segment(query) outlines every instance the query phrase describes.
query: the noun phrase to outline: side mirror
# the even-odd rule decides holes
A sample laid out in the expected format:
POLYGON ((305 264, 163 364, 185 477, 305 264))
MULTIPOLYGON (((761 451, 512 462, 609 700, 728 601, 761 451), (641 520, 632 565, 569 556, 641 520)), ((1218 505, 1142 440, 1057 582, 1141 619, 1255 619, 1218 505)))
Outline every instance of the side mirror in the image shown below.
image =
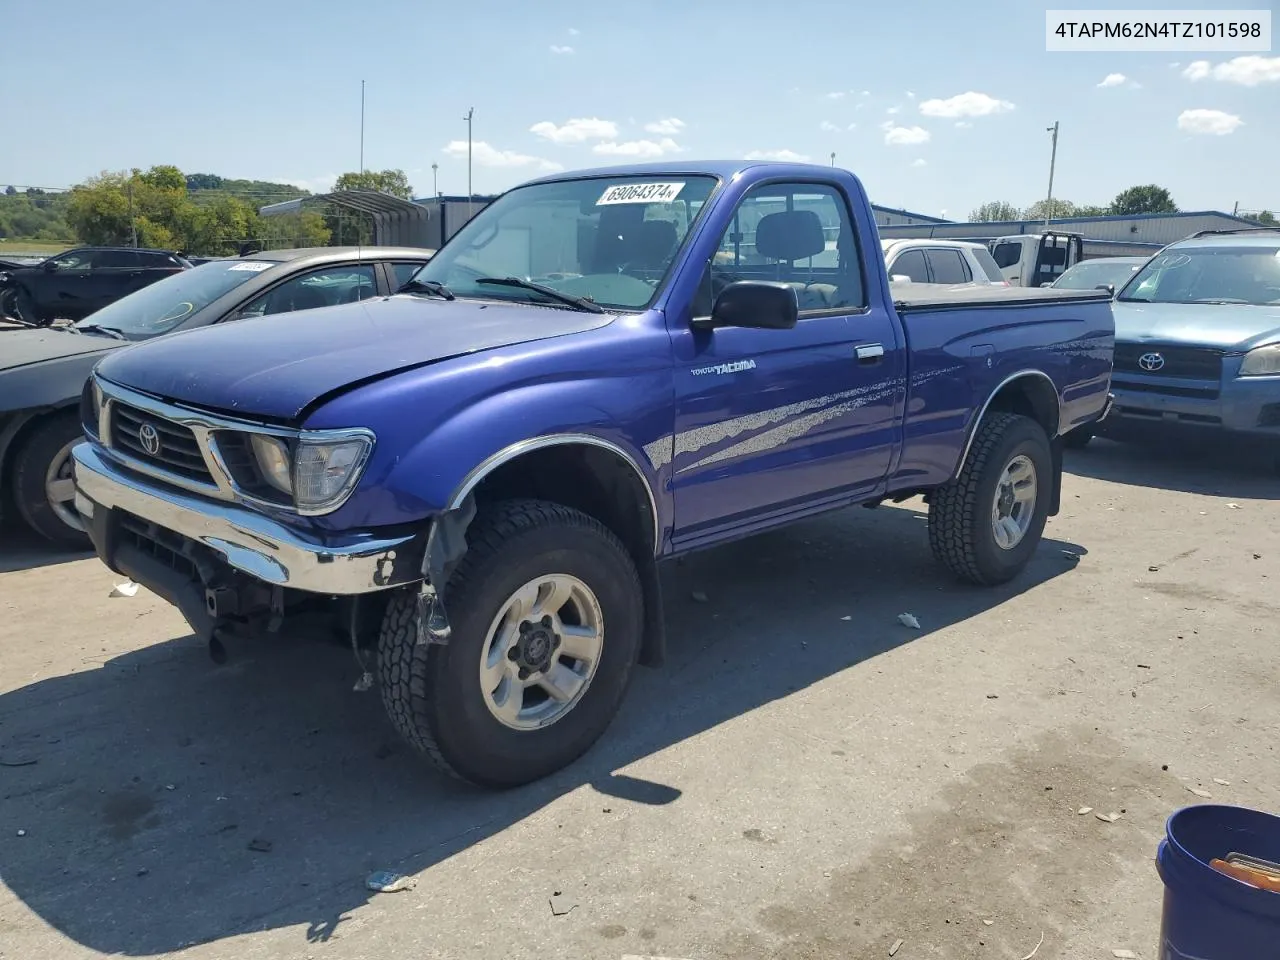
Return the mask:
POLYGON ((1052 282, 1042 282, 1040 285, 1041 288, 1047 288, 1052 286, 1052 282))
POLYGON ((1100 284, 1095 287, 1095 289, 1107 291, 1110 295, 1114 296, 1115 292, 1115 288, 1113 284, 1100 284))
POLYGON ((48 259, 43 262, 41 266, 42 270, 47 273, 51 273, 57 271, 57 265, 56 261, 52 259, 48 259))
POLYGON ((700 321, 698 325, 703 328, 726 327, 737 327, 761 329, 793 329, 798 321, 798 300, 796 290, 787 284, 746 280, 733 283, 724 288, 716 298, 709 319, 700 321))
POLYGON ((911 277, 908 275, 895 274, 890 277, 892 283, 908 283, 913 282, 911 277))

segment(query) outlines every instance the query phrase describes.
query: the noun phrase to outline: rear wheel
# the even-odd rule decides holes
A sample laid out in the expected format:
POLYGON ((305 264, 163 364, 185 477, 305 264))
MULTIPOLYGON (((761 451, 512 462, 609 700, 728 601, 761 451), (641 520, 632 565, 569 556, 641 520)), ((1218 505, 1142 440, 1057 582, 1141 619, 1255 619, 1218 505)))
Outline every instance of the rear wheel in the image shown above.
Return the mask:
POLYGON ((1052 457, 1048 438, 1042 426, 1027 417, 1006 413, 993 413, 981 422, 958 479, 933 493, 929 517, 929 540, 934 556, 964 580, 983 585, 993 585, 1009 581, 1025 567, 1037 547, 1046 523, 1052 483, 1052 457))
POLYGON ((446 772, 482 786, 504 788, 535 781, 573 762, 604 733, 622 701, 639 648, 643 617, 642 587, 634 564, 619 539, 593 518, 556 503, 525 500, 503 502, 481 510, 467 532, 468 548, 445 593, 451 632, 447 644, 428 643, 419 636, 418 593, 403 590, 388 605, 378 644, 379 675, 384 704, 395 726, 408 742, 446 772))
POLYGON ((47 540, 67 549, 88 549, 90 543, 74 503, 75 490, 72 470, 71 449, 83 439, 83 431, 76 411, 67 411, 37 422, 14 456, 13 491, 18 511, 28 526, 47 540))
POLYGON ((41 326, 43 321, 40 316, 34 299, 26 289, 19 288, 14 292, 11 302, 12 311, 11 315, 23 323, 33 326, 41 326))

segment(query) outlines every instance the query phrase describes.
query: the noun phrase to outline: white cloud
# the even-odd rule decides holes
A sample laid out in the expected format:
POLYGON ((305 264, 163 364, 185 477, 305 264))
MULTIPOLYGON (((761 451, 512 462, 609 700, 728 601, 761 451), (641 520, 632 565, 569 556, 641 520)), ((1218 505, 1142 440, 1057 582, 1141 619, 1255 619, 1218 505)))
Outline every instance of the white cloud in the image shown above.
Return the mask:
POLYGON ((955 127, 962 129, 972 128, 973 124, 968 121, 958 121, 955 123, 955 127))
POLYGON ((1189 80, 1197 81, 1209 78, 1220 81, 1251 87, 1270 82, 1280 82, 1280 57, 1264 57, 1252 55, 1237 57, 1212 67, 1207 60, 1194 61, 1183 70, 1182 75, 1189 80))
POLYGON ((829 121, 823 120, 819 126, 821 131, 828 132, 834 132, 840 129, 837 125, 829 121))
POLYGON ((753 151, 747 154, 745 160, 767 160, 781 162, 790 162, 801 163, 810 161, 810 156, 797 153, 788 149, 772 150, 753 151))
POLYGON ((618 136, 618 128, 616 122, 593 118, 573 118, 558 126, 549 121, 542 121, 529 128, 531 132, 542 138, 558 144, 582 143, 588 140, 602 140, 613 139, 618 136))
POLYGON ((1189 133, 1220 136, 1230 134, 1244 124, 1240 117, 1223 111, 1208 109, 1189 109, 1181 112, 1176 120, 1179 129, 1189 133))
POLYGON ((675 117, 671 117, 649 123, 644 126, 644 131, 655 134, 666 136, 672 136, 677 135, 683 130, 686 125, 683 121, 675 117))
POLYGON ((1013 103, 973 91, 969 91, 946 99, 932 99, 921 102, 919 108, 922 115, 945 118, 978 117, 1011 111, 1015 108, 1013 103))
POLYGON ((1179 61, 1169 62, 1168 66, 1172 69, 1176 69, 1181 65, 1179 61))
POLYGON ((1102 88, 1118 86, 1124 84, 1127 78, 1123 73, 1109 73, 1103 80, 1095 86, 1102 88))
POLYGON ((881 124, 881 129, 885 131, 884 142, 888 145, 904 146, 909 145, 918 145, 929 141, 931 137, 930 132, 918 126, 906 127, 897 125, 891 121, 887 121, 881 124))
MULTIPOLYGON (((534 166, 546 171, 554 171, 563 169, 560 164, 538 157, 498 149, 483 141, 476 141, 471 145, 473 162, 483 167, 504 168, 514 168, 534 166)), ((455 140, 446 145, 443 152, 453 158, 466 160, 468 152, 467 140, 455 140)))
POLYGON ((579 36, 581 32, 578 28, 569 27, 567 31, 570 36, 579 36))
POLYGON ((862 90, 859 95, 861 97, 867 97, 871 96, 870 91, 866 90, 862 90))
POLYGON ((551 45, 549 48, 550 52, 557 55, 570 55, 574 53, 574 49, 572 46, 558 45, 551 45))
POLYGON ((850 130, 854 130, 857 128, 857 124, 858 123, 854 122, 848 125, 847 129, 850 130))
POLYGON ((826 94, 826 98, 832 100, 839 100, 845 97, 846 93, 843 91, 834 91, 826 94))
POLYGON ((912 162, 911 166, 918 168, 923 167, 927 165, 927 161, 922 158, 918 158, 912 162))
POLYGON ((888 115, 897 115, 900 111, 900 107, 895 106, 887 108, 886 113, 888 115))
POLYGON ((915 99, 916 95, 914 91, 908 90, 904 94, 910 99, 915 99))
POLYGON ((658 141, 644 139, 640 140, 624 142, 607 141, 595 144, 592 149, 597 155, 639 158, 657 158, 669 153, 681 152, 681 147, 671 138, 664 138, 658 141))

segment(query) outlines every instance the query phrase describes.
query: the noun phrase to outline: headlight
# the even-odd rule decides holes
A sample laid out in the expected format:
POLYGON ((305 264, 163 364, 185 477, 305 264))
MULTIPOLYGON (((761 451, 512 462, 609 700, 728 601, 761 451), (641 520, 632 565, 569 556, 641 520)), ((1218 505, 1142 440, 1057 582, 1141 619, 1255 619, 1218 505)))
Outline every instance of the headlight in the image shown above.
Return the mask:
POLYGON ((287 495, 292 495, 291 468, 290 453, 285 442, 275 437, 257 434, 252 434, 251 445, 260 470, 264 480, 278 491, 287 495))
POLYGON ((1239 376, 1248 376, 1280 375, 1280 343, 1257 348, 1248 352, 1245 356, 1240 369, 1239 376))
POLYGON ((249 439, 262 479, 273 488, 291 498, 298 513, 306 515, 322 514, 337 508, 354 487, 372 449, 372 436, 364 432, 341 431, 339 436, 304 436, 296 440, 254 433, 249 439))

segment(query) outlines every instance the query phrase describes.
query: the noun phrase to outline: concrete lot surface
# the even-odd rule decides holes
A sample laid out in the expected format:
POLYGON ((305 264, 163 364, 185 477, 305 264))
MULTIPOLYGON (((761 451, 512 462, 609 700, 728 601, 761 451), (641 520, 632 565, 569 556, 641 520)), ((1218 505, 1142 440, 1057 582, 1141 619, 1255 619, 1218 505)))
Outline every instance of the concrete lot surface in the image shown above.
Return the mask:
POLYGON ((155 957, 316 958, 852 958, 885 957, 898 939, 897 960, 1002 958, 1110 958, 1117 948, 1154 960, 1162 889, 1152 861, 1167 815, 1201 797, 1273 810, 1280 808, 1280 690, 1276 651, 1280 572, 1280 481, 1265 472, 1164 457, 1101 442, 1069 458, 1063 508, 1027 574, 1008 588, 986 591, 957 586, 929 558, 921 504, 848 511, 691 558, 666 570, 672 655, 664 669, 639 671, 621 716, 589 756, 553 779, 513 793, 488 794, 443 781, 397 744, 374 693, 353 692, 358 673, 349 651, 290 637, 214 666, 174 611, 144 590, 131 598, 109 596, 117 579, 93 558, 61 558, 12 541, 0 556, 0 948, 3 958, 155 957), (413 889, 378 895, 365 890, 365 876, 380 867, 413 876, 413 889), (916 614, 921 631, 899 625, 901 612, 916 614))

